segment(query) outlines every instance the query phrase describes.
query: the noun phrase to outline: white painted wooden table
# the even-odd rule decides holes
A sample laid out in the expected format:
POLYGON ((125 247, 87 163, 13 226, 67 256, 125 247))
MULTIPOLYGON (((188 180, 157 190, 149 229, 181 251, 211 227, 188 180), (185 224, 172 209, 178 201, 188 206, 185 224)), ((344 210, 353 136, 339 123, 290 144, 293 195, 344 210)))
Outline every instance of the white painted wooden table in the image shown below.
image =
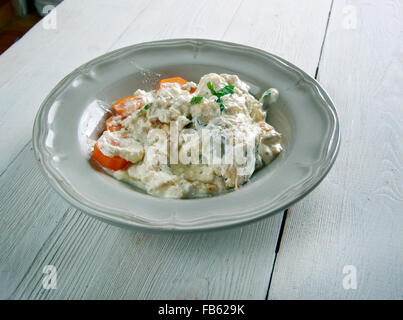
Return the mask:
POLYGON ((345 0, 197 1, 181 0, 161 1, 139 0, 65 0, 56 10, 56 29, 45 29, 42 21, 0 57, 0 175, 0 299, 78 299, 82 298, 145 299, 403 299, 403 1, 345 0), (41 102, 58 81, 79 65, 101 54, 124 46, 151 40, 181 37, 193 37, 219 39, 251 45, 284 57, 319 79, 335 101, 342 124, 342 144, 338 159, 330 174, 316 190, 288 211, 243 228, 204 234, 153 235, 117 228, 94 219, 73 208, 50 188, 35 162, 30 140, 33 120, 41 102), (42 285, 44 265, 54 265, 57 269, 57 290, 45 290, 42 285))

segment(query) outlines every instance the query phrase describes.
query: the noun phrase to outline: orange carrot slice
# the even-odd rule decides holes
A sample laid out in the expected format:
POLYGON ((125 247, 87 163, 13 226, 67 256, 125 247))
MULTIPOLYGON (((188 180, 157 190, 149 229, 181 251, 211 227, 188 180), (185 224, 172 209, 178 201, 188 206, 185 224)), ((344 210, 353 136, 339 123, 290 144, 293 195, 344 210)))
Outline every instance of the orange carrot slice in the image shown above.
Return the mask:
MULTIPOLYGON (((168 78, 160 80, 159 84, 158 85, 158 89, 161 89, 159 88, 164 87, 164 84, 169 83, 177 83, 181 85, 183 85, 187 83, 188 81, 180 77, 174 77, 172 78, 168 78)), ((190 93, 192 93, 196 91, 196 89, 194 88, 190 88, 190 93)))
POLYGON ((183 85, 187 83, 187 81, 180 77, 174 77, 172 78, 168 78, 160 80, 159 84, 158 85, 158 89, 161 89, 161 87, 164 87, 164 84, 169 83, 177 83, 181 85, 183 85))
POLYGON ((131 163, 118 156, 110 157, 104 155, 99 148, 97 144, 95 144, 92 156, 93 159, 99 163, 102 167, 115 171, 123 169, 128 165, 131 163))
POLYGON ((105 123, 105 127, 104 129, 105 131, 108 130, 112 132, 121 130, 122 129, 122 125, 118 123, 113 124, 111 123, 114 119, 113 115, 112 117, 108 118, 105 123))
POLYGON ((127 116, 133 113, 141 108, 143 104, 142 99, 142 98, 134 96, 131 96, 117 100, 112 106, 112 109, 118 114, 122 116, 127 116))

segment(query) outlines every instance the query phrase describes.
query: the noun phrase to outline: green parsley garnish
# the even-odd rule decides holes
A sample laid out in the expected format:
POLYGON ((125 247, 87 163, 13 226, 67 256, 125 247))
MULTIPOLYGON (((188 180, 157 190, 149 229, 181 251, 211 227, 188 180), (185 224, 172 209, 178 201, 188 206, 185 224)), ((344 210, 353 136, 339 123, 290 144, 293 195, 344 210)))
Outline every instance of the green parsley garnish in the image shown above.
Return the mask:
POLYGON ((222 114, 225 109, 225 105, 220 101, 220 114, 222 114))
POLYGON ((218 94, 220 97, 228 94, 232 94, 234 93, 233 88, 234 90, 234 86, 232 85, 228 85, 218 91, 216 95, 218 94))
POLYGON ((263 98, 267 97, 271 95, 271 91, 267 90, 265 93, 264 91, 263 98))
POLYGON ((202 96, 196 96, 191 99, 191 104, 200 104, 203 98, 202 96))
POLYGON ((210 90, 212 95, 216 95, 216 93, 213 85, 210 81, 209 83, 208 81, 207 86, 210 90))
POLYGON ((228 94, 232 94, 234 93, 233 88, 234 90, 234 86, 232 85, 228 85, 218 91, 215 91, 213 84, 210 82, 208 82, 207 85, 212 95, 217 96, 217 98, 216 102, 219 103, 220 109, 220 113, 221 113, 225 110, 225 106, 223 103, 221 98, 226 95, 228 94))
POLYGON ((139 114, 142 113, 143 110, 148 110, 152 105, 152 103, 148 103, 150 104, 146 104, 143 108, 138 111, 139 114))

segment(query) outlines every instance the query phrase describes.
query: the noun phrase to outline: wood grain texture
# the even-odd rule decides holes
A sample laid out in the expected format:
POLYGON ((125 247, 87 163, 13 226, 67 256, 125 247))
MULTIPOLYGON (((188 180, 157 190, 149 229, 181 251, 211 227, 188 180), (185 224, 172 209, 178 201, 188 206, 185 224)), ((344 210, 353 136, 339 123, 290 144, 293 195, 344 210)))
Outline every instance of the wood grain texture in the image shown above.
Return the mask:
POLYGON ((63 218, 69 209, 68 203, 64 201, 48 186, 36 163, 31 146, 27 145, 17 159, 0 178, 0 260, 0 299, 8 298, 29 268, 43 244, 63 218))
MULTIPOLYGON (((319 56, 331 1, 306 0, 297 8, 294 1, 273 1, 273 6, 267 6, 265 1, 206 1, 202 2, 178 1, 140 2, 132 6, 125 1, 103 1, 87 27, 88 39, 91 44, 78 51, 75 36, 81 31, 74 27, 87 20, 93 1, 81 2, 80 11, 74 6, 75 2, 66 0, 58 9, 62 21, 74 13, 75 24, 68 24, 71 35, 62 28, 59 32, 64 34, 63 61, 54 47, 62 44, 56 36, 51 44, 46 44, 42 67, 48 62, 50 67, 40 75, 36 73, 39 69, 28 63, 29 57, 20 52, 32 45, 31 38, 44 36, 44 31, 37 27, 11 49, 19 59, 24 60, 27 65, 14 76, 12 66, 6 68, 8 77, 0 77, 0 91, 6 94, 3 101, 13 102, 16 108, 27 110, 22 120, 16 117, 22 115, 14 110, 7 113, 0 123, 0 135, 17 136, 13 145, 1 145, 3 169, 1 196, 4 201, 1 212, 2 239, 8 239, 10 231, 16 235, 0 245, 4 256, 0 253, 0 269, 1 297, 14 299, 101 298, 173 299, 181 298, 236 299, 264 299, 267 292, 282 215, 278 215, 246 227, 227 231, 190 235, 151 235, 113 227, 89 217, 72 208, 51 191, 44 178, 40 176, 29 145, 18 154, 30 136, 24 126, 30 126, 40 101, 60 77, 86 60, 105 51, 140 42, 166 38, 185 37, 216 38, 254 45, 275 53, 286 53, 287 58, 314 74, 319 56), (42 290, 43 267, 49 263, 58 268, 58 290, 42 290), (116 30, 109 30, 103 35, 96 22, 106 15, 111 21, 124 20, 117 23, 116 30), (36 91, 23 81, 24 75, 34 82, 33 86, 41 90, 32 103, 16 93, 26 89, 31 95, 36 91), (143 9, 136 9, 140 14, 133 16, 130 25, 121 16, 120 9, 131 12, 142 3, 143 9), (254 15, 259 19, 245 18, 245 14, 254 15), (112 10, 110 6, 118 6, 120 10, 112 10), (95 45, 97 54, 89 49, 95 45), (63 70, 55 70, 59 64, 63 70), (8 184, 14 185, 9 191, 8 184), (26 239, 20 244, 20 238, 26 239)), ((13 60, 6 60, 0 60, 1 66, 13 60)), ((113 29, 114 24, 108 23, 107 27, 113 29)))
POLYGON ((402 143, 403 129, 403 43, 402 39, 403 29, 403 3, 399 1, 335 1, 319 73, 320 81, 329 91, 338 109, 342 127, 342 145, 336 164, 322 185, 308 197, 293 207, 287 219, 269 293, 269 299, 403 299, 403 293, 403 147, 402 143), (354 265, 357 275, 357 289, 345 290, 343 286, 343 268, 347 265, 354 265), (356 27, 353 21, 355 13, 356 27))
POLYGON ((277 234, 266 232, 276 227, 282 216, 278 215, 259 223, 244 228, 221 232, 196 234, 154 235, 125 230, 102 223, 79 212, 70 213, 48 240, 28 272, 11 298, 16 299, 157 299, 191 299, 228 298, 263 299, 267 291, 267 276, 272 263, 272 244, 276 242, 277 234), (42 289, 43 267, 48 264, 56 266, 58 273, 58 290, 46 290, 42 289))
POLYGON ((31 129, 35 115, 40 105, 50 91, 63 77, 83 63, 110 50, 140 42, 169 38, 190 37, 221 39, 249 44, 280 54, 294 62, 309 72, 316 66, 318 56, 317 43, 323 39, 323 25, 331 0, 304 0, 301 6, 295 7, 294 1, 285 1, 275 0, 268 6, 266 1, 193 1, 178 0, 174 1, 124 0, 115 1, 105 0, 65 0, 57 8, 57 30, 45 30, 40 22, 6 52, 0 56, 0 110, 3 116, 0 120, 0 174, 4 171, 31 137, 31 129), (14 143, 7 143, 11 136, 14 143), (295 50, 300 44, 303 49, 295 50), (288 36, 290 40, 284 41, 288 36))
POLYGON ((2 200, 1 206, 0 241, 0 297, 4 299, 89 298, 127 299, 226 298, 265 298, 269 275, 272 266, 278 226, 281 221, 281 214, 246 227, 222 232, 191 234, 152 235, 114 227, 92 218, 75 209, 71 208, 50 189, 35 162, 31 147, 27 146, 0 179, 2 200), (54 265, 58 272, 58 290, 44 290, 42 286, 44 265, 54 265))
POLYGON ((211 39, 216 39, 240 43, 262 49, 281 56, 297 65, 309 73, 313 75, 317 66, 320 54, 320 48, 324 36, 331 0, 302 0, 297 7, 294 1, 272 0, 268 2, 264 0, 218 1, 194 1, 180 0, 175 2, 175 6, 178 10, 172 10, 172 1, 165 0, 153 2, 142 15, 138 17, 114 45, 113 50, 136 43, 161 39, 193 37, 211 39), (158 21, 158 26, 150 27, 150 21, 158 21), (165 12, 170 12, 169 16, 165 12))
POLYGON ((31 139, 33 120, 40 105, 52 88, 66 75, 83 63, 110 50, 114 43, 136 17, 142 12, 150 0, 137 0, 135 8, 131 0, 110 1, 106 0, 69 0, 62 3, 56 8, 56 29, 45 30, 41 21, 34 27, 20 40, 4 53, 0 57, 1 70, 0 75, 0 111, 2 115, 0 122, 0 174, 4 171, 22 148, 31 139), (14 143, 9 143, 10 139, 14 143))

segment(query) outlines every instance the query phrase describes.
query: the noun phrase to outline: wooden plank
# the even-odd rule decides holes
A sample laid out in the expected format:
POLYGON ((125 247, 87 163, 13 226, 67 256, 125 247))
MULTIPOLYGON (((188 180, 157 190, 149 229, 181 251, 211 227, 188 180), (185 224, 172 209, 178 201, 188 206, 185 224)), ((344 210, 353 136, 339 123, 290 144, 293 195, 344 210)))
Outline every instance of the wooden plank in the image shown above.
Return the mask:
POLYGON ((66 0, 57 7, 57 29, 45 30, 41 21, 23 37, 24 41, 19 41, 0 56, 0 111, 3 115, 0 121, 0 174, 4 171, 31 137, 31 131, 34 117, 41 103, 53 87, 66 75, 81 64, 112 49, 140 42, 157 39, 181 37, 220 38, 231 41, 244 42, 285 56, 308 71, 315 65, 318 54, 316 49, 317 41, 321 41, 323 34, 322 30, 323 12, 327 10, 330 1, 305 0, 299 9, 292 2, 276 0, 268 7, 265 2, 257 1, 251 7, 246 1, 228 2, 223 1, 217 2, 165 1, 151 2, 144 0, 133 2, 129 0, 112 1, 104 0, 66 0), (305 42, 301 35, 311 31, 310 37, 311 41, 305 42), (297 42, 304 45, 304 50, 293 50, 297 42), (229 21, 235 11, 239 12, 236 19, 229 21), (284 42, 285 36, 289 37, 290 42, 284 42), (125 37, 119 38, 126 29, 125 37), (294 11, 302 15, 290 14, 294 11), (288 20, 285 24, 281 19, 288 20), (294 19, 290 24, 288 19, 294 19), (13 143, 7 143, 12 138, 13 143), (147 7, 147 14, 143 14, 147 7))
POLYGON ((69 207, 68 203, 64 201, 50 188, 35 162, 31 145, 27 145, 18 158, 0 178, 0 260, 0 299, 8 298, 29 268, 37 253, 58 224, 64 219, 69 207))
POLYGON ((154 235, 120 229, 95 220, 76 211, 63 221, 41 251, 29 272, 13 295, 12 299, 173 299, 244 298, 264 298, 267 291, 267 282, 261 281, 263 275, 267 275, 272 261, 272 244, 276 242, 277 234, 266 232, 277 225, 281 216, 276 216, 261 223, 242 228, 222 232, 191 234, 154 235), (54 265, 57 269, 57 290, 44 290, 42 286, 43 270, 44 265, 54 265))
MULTIPOLYGON (((192 235, 151 235, 112 227, 89 217, 73 209, 62 208, 59 199, 52 199, 46 203, 55 209, 53 213, 61 222, 49 233, 40 236, 39 241, 29 230, 25 236, 32 239, 30 249, 35 256, 30 264, 31 258, 23 259, 20 254, 21 264, 27 267, 15 271, 14 281, 9 282, 7 291, 3 292, 3 297, 48 299, 57 298, 197 298, 246 298, 263 299, 266 294, 274 256, 274 251, 282 216, 278 215, 246 227, 227 231, 192 235), (48 264, 56 265, 58 272, 58 290, 44 290, 41 284, 43 267, 48 264)), ((270 28, 295 33, 293 46, 273 34, 269 49, 260 40, 263 34, 255 33, 248 42, 278 53, 288 47, 288 56, 303 64, 312 75, 315 71, 326 23, 330 2, 305 0, 302 6, 295 9, 293 1, 276 1, 276 6, 266 10, 267 20, 261 17, 254 26, 249 26, 247 21, 239 22, 248 6, 254 7, 256 16, 263 3, 239 2, 239 5, 223 5, 214 1, 204 2, 174 1, 152 2, 110 48, 114 48, 147 40, 176 37, 194 37, 221 38, 234 41, 238 32, 240 39, 247 39, 244 33, 254 30, 268 31, 264 28, 269 21, 270 28), (307 46, 305 53, 301 53, 301 48, 308 38, 313 47, 307 46), (296 25, 288 23, 291 16, 295 16, 296 25), (312 33, 305 25, 310 25, 312 29, 324 31, 312 33), (211 12, 207 8, 216 7, 223 9, 211 12), (173 12, 175 20, 165 13, 173 12), (312 8, 316 8, 316 15, 312 15, 312 8), (172 7, 178 8, 174 13, 172 7)), ((14 208, 14 215, 23 221, 16 225, 14 232, 23 227, 24 217, 32 213, 27 209, 31 203, 24 194, 24 179, 20 179, 18 190, 21 194, 14 208), (27 201, 25 210, 20 204, 27 201)), ((25 149, 3 175, 7 181, 17 175, 16 166, 24 166, 28 172, 36 170, 36 164, 32 161, 30 165, 21 160, 33 156, 25 149)), ((5 247, 17 257, 18 246, 12 247, 13 243, 19 243, 17 238, 5 247)), ((49 187, 39 178, 36 188, 40 192, 49 187)), ((48 223, 45 211, 38 218, 42 224, 48 223)), ((11 214, 4 221, 5 225, 12 218, 11 214)))
POLYGON ((57 83, 70 72, 87 61, 108 51, 113 44, 122 33, 147 5, 150 0, 139 0, 134 3, 130 0, 111 1, 107 0, 68 0, 58 5, 56 13, 56 29, 44 29, 42 21, 34 27, 20 40, 0 56, 0 111, 2 115, 0 122, 0 174, 4 171, 17 154, 31 138, 33 121, 36 113, 45 97, 57 83))
POLYGON ((27 146, 12 165, 0 179, 1 207, 0 240, 0 299, 63 298, 202 298, 217 297, 248 298, 265 297, 268 282, 260 281, 270 272, 273 256, 273 250, 278 234, 269 230, 276 230, 282 218, 278 215, 247 227, 221 232, 177 235, 152 235, 114 227, 92 218, 70 207, 50 189, 35 162, 31 147, 27 146), (55 265, 58 271, 58 290, 44 290, 42 286, 44 265, 55 265))
POLYGON ((280 56, 295 64, 313 76, 317 66, 320 55, 320 47, 324 38, 326 24, 332 1, 310 0, 298 1, 298 5, 293 1, 272 0, 270 1, 243 1, 236 16, 221 38, 227 41, 239 42, 248 45, 265 50, 269 52, 280 56))
POLYGON ((269 299, 403 299, 403 212, 403 147, 402 143, 403 129, 403 75, 403 44, 401 37, 403 30, 403 3, 399 1, 357 1, 335 1, 319 74, 321 83, 328 89, 337 106, 342 126, 342 143, 338 160, 328 177, 313 194, 292 208, 291 213, 287 219, 269 293, 269 299), (343 280, 354 284, 353 276, 356 270, 357 289, 344 289, 343 280))
POLYGON ((298 7, 293 1, 273 0, 269 2, 261 0, 245 1, 196 1, 178 0, 175 5, 169 0, 163 0, 151 4, 143 14, 134 21, 122 37, 114 44, 113 49, 138 43, 160 39, 196 37, 210 39, 218 39, 253 46, 281 56, 297 65, 309 73, 314 74, 320 55, 320 51, 331 3, 331 0, 306 0, 300 1, 298 7), (150 27, 150 21, 158 21, 158 26, 150 27), (173 6, 181 10, 172 10, 173 6), (166 11, 170 12, 168 17, 166 11))

